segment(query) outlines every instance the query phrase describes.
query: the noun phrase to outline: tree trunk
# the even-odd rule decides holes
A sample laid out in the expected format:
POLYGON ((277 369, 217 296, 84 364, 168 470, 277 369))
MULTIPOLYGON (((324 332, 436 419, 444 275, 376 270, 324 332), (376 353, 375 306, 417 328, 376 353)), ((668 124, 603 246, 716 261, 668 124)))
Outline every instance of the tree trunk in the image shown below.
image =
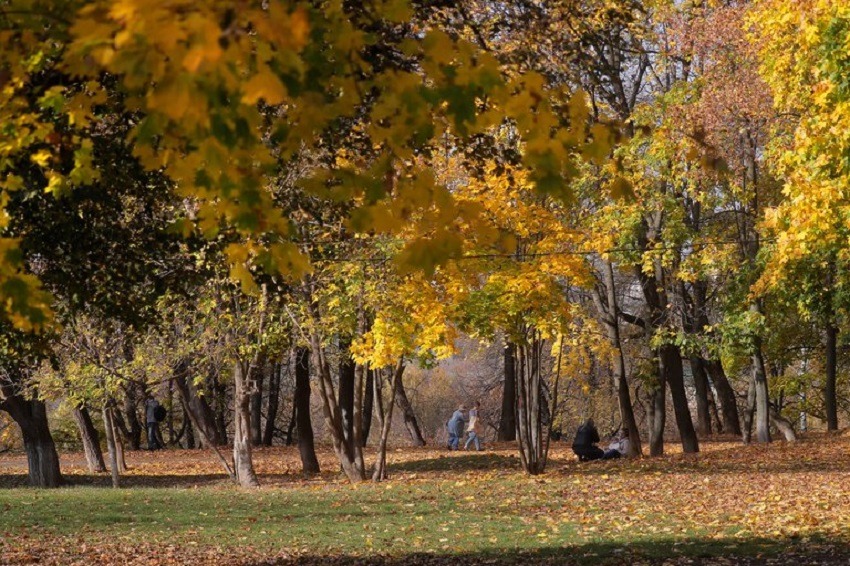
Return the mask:
POLYGON ((651 408, 650 415, 650 456, 661 456, 664 452, 664 434, 666 423, 666 382, 659 376, 658 382, 652 391, 650 404, 651 408))
POLYGON ((388 437, 391 429, 394 400, 399 387, 401 386, 402 376, 405 368, 403 358, 399 361, 392 375, 390 395, 386 410, 384 412, 384 418, 382 423, 380 440, 372 475, 373 481, 380 481, 388 478, 386 457, 388 437))
POLYGON ((758 336, 753 339, 755 343, 752 358, 753 383, 755 390, 755 412, 756 438, 759 443, 767 443, 771 442, 770 426, 769 395, 767 376, 761 349, 761 340, 758 336))
POLYGON ((206 397, 201 395, 192 381, 186 379, 185 362, 181 362, 175 371, 175 384, 185 405, 184 410, 191 413, 194 427, 198 430, 201 440, 202 446, 208 448, 226 445, 226 437, 221 439, 219 428, 216 423, 216 415, 212 408, 207 401, 206 397))
POLYGON ((399 382, 398 386, 395 390, 395 401, 398 407, 402 412, 405 424, 414 446, 425 446, 426 442, 422 435, 414 410, 406 394, 403 382, 399 382))
POLYGON ((706 369, 703 363, 703 359, 697 356, 691 356, 689 360, 695 387, 695 393, 697 412, 697 419, 696 430, 699 436, 711 435, 712 431, 709 395, 711 395, 706 369))
POLYGON ((736 395, 729 382, 721 363, 720 359, 706 360, 706 368, 718 394, 718 399, 720 403, 723 426, 723 432, 740 436, 742 435, 736 395))
POLYGON ((7 390, 12 387, 4 387, 5 400, 0 403, 0 408, 7 411, 20 428, 28 462, 29 480, 30 486, 47 488, 58 487, 64 482, 60 471, 58 455, 49 429, 45 405, 42 401, 26 399, 7 390))
POLYGON ((500 422, 497 438, 500 441, 516 441, 516 382, 515 359, 515 345, 509 342, 505 345, 504 354, 504 381, 500 422))
POLYGON ((341 344, 340 349, 341 360, 339 366, 339 378, 338 401, 342 422, 342 429, 344 442, 348 447, 354 444, 354 410, 355 388, 355 379, 356 365, 349 353, 350 343, 346 342, 341 344))
POLYGON ((184 415, 189 419, 195 431, 197 431, 201 441, 201 445, 212 449, 215 454, 230 478, 236 482, 236 476, 230 464, 221 452, 215 442, 208 436, 207 429, 201 422, 199 415, 191 405, 189 388, 185 376, 185 365, 178 364, 175 370, 175 381, 184 411, 184 415))
POLYGON ((540 371, 542 341, 538 337, 536 331, 532 331, 533 337, 528 344, 517 345, 516 350, 517 400, 516 414, 517 420, 517 437, 522 465, 526 472, 532 475, 542 474, 546 467, 545 448, 543 440, 543 423, 541 407, 542 397, 542 389, 540 371))
POLYGON ((262 439, 265 446, 271 446, 273 442, 274 433, 276 429, 276 423, 279 406, 279 402, 281 378, 281 374, 283 371, 283 363, 279 361, 272 364, 272 370, 269 378, 268 391, 268 397, 265 428, 262 439))
POLYGON ((699 451, 698 442, 691 417, 684 385, 682 360, 678 347, 671 345, 665 345, 660 348, 660 358, 664 374, 670 389, 676 421, 680 433, 682 446, 685 453, 695 453, 699 451))
POLYGON ((250 421, 251 441, 253 446, 261 446, 263 438, 262 417, 262 408, 263 390, 267 363, 264 356, 259 356, 256 364, 252 365, 251 371, 250 388, 250 421))
POLYGON ((779 414, 775 409, 771 408, 771 421, 783 435, 786 441, 791 442, 797 442, 797 437, 790 422, 779 414))
POLYGON ((754 380, 754 376, 752 374, 748 384, 748 388, 744 418, 744 422, 742 438, 744 444, 750 444, 752 437, 752 424, 753 424, 756 407, 756 390, 754 380))
POLYGON ((90 473, 99 473, 106 472, 106 467, 99 442, 99 434, 92 422, 89 412, 85 406, 81 406, 74 409, 73 413, 79 430, 88 468, 90 473))
POLYGON ((139 450, 141 445, 142 427, 137 414, 137 401, 135 385, 131 382, 125 387, 125 392, 123 410, 123 416, 126 424, 127 430, 125 438, 129 446, 130 450, 139 450))
POLYGON ((298 440, 299 451, 302 464, 302 470, 305 475, 319 474, 320 469, 315 451, 310 409, 310 398, 311 394, 310 383, 310 353, 308 349, 303 347, 296 348, 294 408, 297 422, 298 440))
POLYGON ((837 338, 838 330, 833 323, 828 323, 826 330, 826 379, 824 387, 825 408, 828 431, 836 431, 838 428, 838 421, 836 391, 837 344, 837 338))
POLYGON ((248 375, 251 368, 239 361, 234 361, 234 418, 233 453, 234 471, 239 485, 243 487, 258 487, 259 483, 253 467, 251 433, 251 393, 248 383, 248 375))
POLYGON ((107 447, 109 456, 112 484, 113 488, 120 488, 120 469, 118 451, 118 441, 115 434, 116 429, 113 420, 112 409, 108 405, 103 407, 102 412, 105 430, 107 447))
POLYGON ((375 394, 374 384, 377 374, 376 370, 370 369, 366 369, 366 375, 365 392, 363 404, 363 412, 361 436, 361 446, 366 447, 371 429, 374 403, 375 394))

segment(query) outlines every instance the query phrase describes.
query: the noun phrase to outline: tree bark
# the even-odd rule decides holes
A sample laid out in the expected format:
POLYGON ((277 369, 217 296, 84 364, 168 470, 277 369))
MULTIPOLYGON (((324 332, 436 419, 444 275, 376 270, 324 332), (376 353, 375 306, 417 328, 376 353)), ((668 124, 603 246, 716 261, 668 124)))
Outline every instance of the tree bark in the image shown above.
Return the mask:
POLYGON ((526 472, 536 476, 545 470, 546 462, 543 437, 542 390, 540 368, 542 341, 537 335, 537 331, 531 330, 532 337, 528 344, 518 344, 516 349, 517 399, 516 409, 517 421, 517 437, 521 462, 526 472))
POLYGON ((188 385, 184 375, 185 367, 178 364, 175 374, 175 381, 184 411, 184 415, 189 418, 195 431, 197 431, 201 441, 201 445, 212 449, 215 454, 230 478, 235 482, 236 478, 234 471, 230 464, 221 452, 216 444, 208 435, 207 430, 202 424, 199 416, 190 404, 190 395, 188 385))
POLYGON ((6 410, 20 428, 28 462, 29 482, 31 486, 47 488, 58 487, 64 482, 60 471, 58 454, 48 425, 45 403, 34 399, 30 400, 9 391, 12 387, 4 387, 5 400, 0 403, 0 409, 6 410))
POLYGON ((273 442, 274 433, 276 429, 276 423, 279 407, 279 402, 281 378, 281 374, 283 371, 283 363, 279 361, 272 364, 272 369, 269 377, 268 392, 268 396, 265 428, 263 432, 262 444, 266 446, 271 446, 273 442))
POLYGON ((366 368, 366 373, 365 392, 363 404, 363 412, 361 436, 361 446, 366 447, 371 429, 372 422, 375 393, 374 383, 376 378, 380 377, 375 370, 366 368))
POLYGON ((263 390, 267 365, 265 356, 259 356, 255 365, 252 365, 251 372, 251 378, 249 382, 251 386, 250 401, 250 418, 251 440, 253 446, 261 446, 263 438, 262 417, 262 408, 263 390))
POLYGON ((355 382, 356 365, 349 352, 350 342, 343 342, 340 346, 340 352, 341 360, 339 366, 339 378, 338 401, 342 422, 342 426, 343 438, 346 445, 352 445, 354 441, 354 416, 355 382))
POLYGON ((837 410, 836 387, 837 347, 837 340, 838 330, 834 324, 830 322, 827 326, 826 331, 826 378, 824 389, 825 406, 827 426, 827 431, 836 431, 838 428, 838 415, 837 410))
POLYGON ((516 385, 515 352, 516 348, 514 344, 508 342, 505 347, 504 352, 504 381, 500 422, 497 437, 499 441, 516 441, 516 385))
POLYGON ((414 446, 425 446, 426 442, 422 435, 415 413, 406 393, 403 382, 399 382, 395 392, 395 401, 398 407, 402 412, 405 424, 414 446))
POLYGON ((759 443, 767 443, 771 442, 770 424, 769 395, 767 376, 763 357, 761 349, 761 341, 760 337, 754 337, 754 350, 751 357, 752 363, 753 381, 755 392, 755 404, 756 438, 759 443))
POLYGON ((85 406, 81 406, 74 409, 73 414, 79 430, 88 468, 90 473, 99 473, 106 472, 106 467, 99 441, 99 434, 97 430, 94 426, 89 413, 85 406))
POLYGON ((234 364, 234 418, 233 453, 234 471, 239 485, 243 487, 258 487, 259 483, 253 466, 252 451, 250 414, 251 392, 247 383, 250 367, 246 368, 244 363, 237 360, 234 364))
POLYGON ((405 367, 403 357, 398 363, 392 374, 390 395, 386 410, 384 412, 384 418, 382 423, 380 440, 372 475, 373 481, 381 481, 388 478, 386 457, 388 437, 391 429, 392 417, 395 395, 402 381, 402 378, 405 367))
POLYGON ((742 435, 740 420, 736 396, 734 391, 729 382, 721 363, 720 359, 706 360, 706 368, 718 394, 718 399, 720 403, 723 427, 725 433, 733 434, 738 436, 742 435))
POLYGON ((659 376, 658 381, 651 393, 650 408, 651 406, 649 423, 650 427, 649 441, 650 445, 650 456, 661 456, 664 452, 664 433, 666 425, 666 382, 659 376))
POLYGON ((679 348, 672 345, 665 345, 660 348, 660 358, 663 372, 670 389, 676 421, 680 433, 682 446, 685 453, 695 453, 699 451, 698 442, 691 417, 684 385, 683 368, 679 348))
POLYGON ((113 421, 112 409, 106 404, 102 411, 107 445, 110 463, 110 467, 112 483, 113 488, 120 488, 120 469, 118 451, 118 442, 115 432, 116 428, 113 421))
POLYGON ((698 435, 703 436, 710 435, 712 431, 709 395, 711 395, 706 369, 703 363, 703 359, 697 356, 691 356, 689 360, 690 365, 695 387, 695 395, 697 411, 697 419, 696 430, 698 435))
POLYGON ((137 410, 137 398, 135 385, 131 382, 126 386, 125 390, 123 410, 123 414, 127 429, 127 433, 125 438, 131 450, 139 450, 141 445, 142 431, 142 426, 138 419, 137 410))
POLYGON ((314 438, 311 420, 310 403, 311 390, 310 385, 310 353, 308 349, 303 347, 297 347, 295 355, 295 381, 294 408, 296 416, 298 436, 298 444, 303 474, 308 475, 318 474, 320 470, 314 447, 314 438))

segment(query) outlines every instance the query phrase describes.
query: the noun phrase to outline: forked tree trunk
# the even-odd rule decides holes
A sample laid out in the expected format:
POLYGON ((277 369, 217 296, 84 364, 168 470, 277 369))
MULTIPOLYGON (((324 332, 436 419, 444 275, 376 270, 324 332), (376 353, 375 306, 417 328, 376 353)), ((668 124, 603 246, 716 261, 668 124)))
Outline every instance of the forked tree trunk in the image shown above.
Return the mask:
POLYGON ((19 395, 13 394, 10 387, 4 387, 5 400, 0 405, 0 409, 6 410, 20 428, 28 462, 29 482, 31 486, 48 488, 57 487, 64 482, 60 471, 58 454, 49 429, 45 405, 42 401, 26 399, 19 395))
POLYGON ((501 414, 497 439, 500 441, 512 441, 516 440, 516 382, 515 345, 509 342, 505 345, 504 354, 504 381, 502 399, 501 414))
POLYGON ((722 365, 720 359, 706 360, 706 368, 717 392, 719 401, 724 433, 742 436, 739 412, 735 393, 729 382, 722 365))
POLYGON ((401 411, 405 424, 414 446, 425 446, 426 444, 421 431, 414 411, 405 390, 403 382, 399 382, 396 389, 395 398, 396 404, 401 411))
POLYGON ((247 382, 249 369, 244 364, 237 360, 234 364, 234 419, 233 454, 234 470, 238 484, 243 487, 258 487, 259 483, 253 466, 250 415, 251 391, 247 382))
POLYGON ((74 417, 78 427, 88 467, 90 473, 99 473, 106 472, 106 467, 99 441, 99 434, 97 430, 94 426, 89 413, 85 406, 80 406, 73 410, 74 417))
POLYGON ((375 463, 373 468, 372 477, 373 481, 381 481, 388 478, 386 457, 388 437, 391 429, 393 408, 395 395, 401 385, 403 373, 405 368, 403 358, 400 359, 393 372, 391 378, 391 389, 381 428, 381 434, 375 463))
POLYGON ((199 417, 189 402, 190 394, 185 378, 182 373, 186 367, 178 365, 176 372, 175 381, 184 411, 184 415, 190 420, 201 441, 201 445, 206 447, 212 449, 214 453, 224 468, 230 478, 235 482, 236 478, 234 471, 230 464, 219 449, 215 442, 209 437, 205 427, 201 425, 199 417))
POLYGON ((194 384, 186 378, 186 371, 187 365, 185 361, 177 364, 174 373, 174 381, 184 405, 184 411, 189 414, 195 429, 198 430, 202 446, 208 448, 225 445, 227 440, 219 437, 219 430, 215 422, 216 416, 205 397, 200 394, 194 384))
POLYGON ((299 347, 295 353, 295 390, 293 403, 297 422, 298 444, 303 474, 308 475, 318 474, 320 469, 315 451, 310 409, 310 398, 311 394, 310 383, 310 353, 307 348, 299 347))
POLYGON ((521 462, 526 472, 532 475, 540 474, 545 470, 546 462, 543 415, 541 404, 543 400, 540 370, 542 342, 537 335, 536 331, 532 331, 533 339, 527 344, 517 344, 516 351, 517 399, 516 408, 517 425, 516 430, 521 462))

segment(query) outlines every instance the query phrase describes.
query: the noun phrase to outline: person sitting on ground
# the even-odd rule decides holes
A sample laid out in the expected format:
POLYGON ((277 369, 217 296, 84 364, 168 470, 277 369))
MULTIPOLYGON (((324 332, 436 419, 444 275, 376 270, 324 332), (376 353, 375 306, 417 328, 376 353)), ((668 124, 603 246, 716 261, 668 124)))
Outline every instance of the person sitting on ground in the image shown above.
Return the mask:
POLYGON ((463 435, 465 426, 467 421, 464 415, 466 408, 462 404, 453 414, 447 424, 449 438, 447 446, 449 450, 459 450, 459 442, 463 435))
POLYGON ((595 445, 601 440, 592 418, 588 418, 586 422, 579 426, 574 439, 572 447, 573 451, 581 462, 596 460, 603 457, 604 453, 602 449, 595 445))
POLYGON ((603 454, 603 459, 614 459, 628 456, 630 445, 628 430, 629 429, 621 428, 610 444, 603 454))

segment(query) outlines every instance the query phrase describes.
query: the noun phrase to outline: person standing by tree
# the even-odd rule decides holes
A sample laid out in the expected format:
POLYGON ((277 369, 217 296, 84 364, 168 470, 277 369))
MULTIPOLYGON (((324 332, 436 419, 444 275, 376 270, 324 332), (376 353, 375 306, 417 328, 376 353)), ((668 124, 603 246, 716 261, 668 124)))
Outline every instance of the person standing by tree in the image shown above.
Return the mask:
POLYGON ((164 409, 152 395, 148 394, 145 404, 146 421, 148 441, 148 450, 153 450, 162 449, 163 447, 159 439, 160 438, 158 429, 159 425, 158 413, 164 409))
POLYGON ((481 451, 481 446, 480 439, 478 435, 479 429, 479 416, 480 402, 476 401, 473 407, 469 412, 469 419, 467 429, 468 437, 465 444, 465 450, 469 450, 470 444, 474 442, 477 451, 481 451))
POLYGON ((463 434, 465 426, 467 421, 464 415, 466 409, 464 405, 461 405, 453 414, 447 424, 449 437, 448 444, 448 450, 459 450, 459 441, 463 434))

